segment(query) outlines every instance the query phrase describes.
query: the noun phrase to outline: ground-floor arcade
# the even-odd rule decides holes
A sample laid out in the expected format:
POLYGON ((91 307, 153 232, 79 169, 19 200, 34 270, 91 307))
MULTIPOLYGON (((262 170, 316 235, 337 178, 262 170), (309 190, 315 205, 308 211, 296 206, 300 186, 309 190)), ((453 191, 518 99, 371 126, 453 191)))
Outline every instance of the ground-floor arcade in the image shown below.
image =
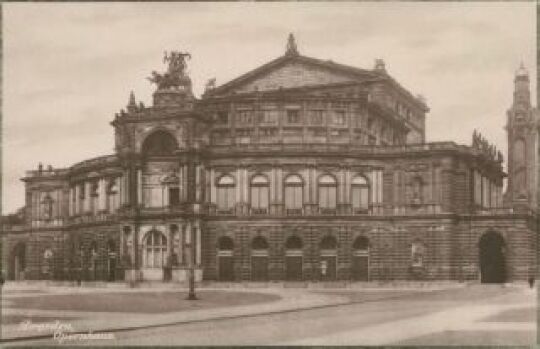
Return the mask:
POLYGON ((182 282, 187 280, 190 267, 194 267, 197 279, 224 281, 328 281, 449 280, 494 283, 524 280, 534 274, 536 237, 534 228, 527 219, 481 219, 457 220, 453 218, 431 218, 422 219, 334 221, 321 219, 305 220, 244 220, 238 219, 190 220, 182 219, 151 221, 127 221, 106 225, 87 226, 69 230, 19 232, 6 235, 3 245, 4 274, 12 280, 133 281, 163 281, 182 282))

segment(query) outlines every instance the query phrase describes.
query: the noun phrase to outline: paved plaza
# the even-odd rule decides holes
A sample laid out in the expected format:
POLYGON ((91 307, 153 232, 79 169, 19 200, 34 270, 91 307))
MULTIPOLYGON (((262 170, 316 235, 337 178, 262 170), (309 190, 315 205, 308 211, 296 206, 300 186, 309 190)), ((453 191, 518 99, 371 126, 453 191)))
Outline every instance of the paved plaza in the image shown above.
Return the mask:
POLYGON ((297 284, 256 285, 212 284, 198 289, 199 301, 186 301, 187 290, 170 284, 143 285, 137 288, 115 287, 68 287, 7 283, 2 292, 2 339, 9 345, 30 345, 35 346, 64 344, 119 345, 400 345, 530 345, 536 343, 536 291, 521 285, 413 285, 297 284))

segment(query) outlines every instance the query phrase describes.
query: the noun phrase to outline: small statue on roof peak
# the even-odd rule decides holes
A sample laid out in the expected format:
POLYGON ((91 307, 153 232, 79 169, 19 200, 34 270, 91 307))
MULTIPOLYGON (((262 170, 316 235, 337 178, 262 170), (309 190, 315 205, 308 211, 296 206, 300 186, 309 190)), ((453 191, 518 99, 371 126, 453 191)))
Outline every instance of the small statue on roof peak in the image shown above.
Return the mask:
POLYGON ((288 37, 287 45, 286 50, 286 55, 294 56, 299 55, 294 35, 291 32, 288 37))
POLYGON ((212 78, 207 80, 205 87, 205 92, 206 92, 210 91, 214 89, 216 85, 216 78, 212 78))

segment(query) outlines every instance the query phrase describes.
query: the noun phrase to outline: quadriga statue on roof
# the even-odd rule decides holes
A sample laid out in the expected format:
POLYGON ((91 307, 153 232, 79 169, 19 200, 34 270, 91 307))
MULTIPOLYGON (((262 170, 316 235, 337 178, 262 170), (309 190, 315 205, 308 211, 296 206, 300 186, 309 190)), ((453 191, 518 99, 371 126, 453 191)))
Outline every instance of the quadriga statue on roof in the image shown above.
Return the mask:
POLYGON ((148 78, 151 82, 156 83, 158 89, 166 89, 191 85, 191 80, 187 75, 185 70, 187 65, 186 62, 186 57, 190 59, 191 55, 188 53, 173 51, 169 53, 165 52, 164 55, 163 62, 168 64, 167 72, 161 74, 155 71, 152 72, 152 76, 148 78))

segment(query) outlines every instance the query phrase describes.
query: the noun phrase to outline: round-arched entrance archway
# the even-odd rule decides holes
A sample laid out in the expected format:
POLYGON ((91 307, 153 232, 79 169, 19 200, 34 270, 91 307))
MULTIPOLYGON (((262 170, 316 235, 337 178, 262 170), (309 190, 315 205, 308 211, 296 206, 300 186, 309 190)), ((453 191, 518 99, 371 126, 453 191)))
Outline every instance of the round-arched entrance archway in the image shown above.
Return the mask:
POLYGON ((479 241, 479 258, 481 282, 484 283, 504 283, 506 279, 505 242, 503 237, 498 233, 491 231, 482 235, 479 241))
POLYGON ((266 239, 262 236, 257 236, 252 240, 251 247, 251 277, 252 281, 268 281, 268 243, 266 239))
POLYGON ((337 270, 337 243, 336 239, 332 236, 325 236, 320 243, 320 272, 321 280, 326 281, 331 281, 336 280, 337 270))
POLYGON ((369 281, 369 241, 367 237, 363 236, 359 236, 354 240, 353 247, 353 254, 351 270, 352 280, 357 281, 369 281))
POLYGON ((302 240, 296 235, 291 235, 286 241, 285 246, 286 250, 285 269, 285 274, 286 280, 291 281, 299 281, 303 279, 303 251, 302 253, 303 244, 302 240))
POLYGON ((25 276, 24 274, 26 265, 26 245, 22 242, 18 242, 12 250, 12 254, 10 262, 9 275, 9 279, 14 280, 24 280, 25 276))

